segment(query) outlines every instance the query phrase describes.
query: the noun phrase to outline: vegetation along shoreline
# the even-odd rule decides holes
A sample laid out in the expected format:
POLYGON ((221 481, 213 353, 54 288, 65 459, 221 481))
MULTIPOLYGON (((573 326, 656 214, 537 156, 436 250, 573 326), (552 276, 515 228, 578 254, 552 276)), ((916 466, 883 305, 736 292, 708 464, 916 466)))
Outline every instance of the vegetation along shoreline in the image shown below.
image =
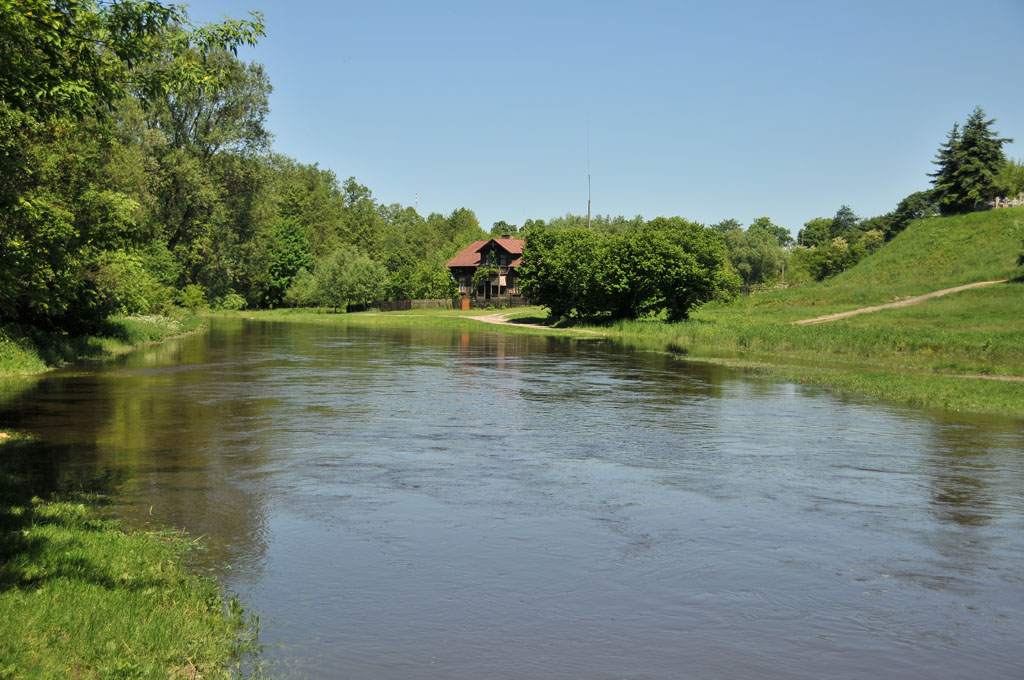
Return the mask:
POLYGON ((98 481, 72 487, 48 474, 52 453, 30 436, 4 433, 0 438, 0 604, 0 677, 33 678, 77 677, 90 678, 229 678, 256 666, 258 620, 244 613, 237 600, 228 599, 213 580, 196 574, 188 565, 188 554, 198 543, 177 531, 137 531, 103 515, 113 489, 102 488, 98 481))
MULTIPOLYGON (((1024 351, 1022 347, 1024 206, 1024 164, 1010 158, 980 106, 939 145, 930 189, 907 195, 888 213, 862 219, 844 204, 830 217, 813 217, 793 232, 764 216, 745 226, 733 218, 706 225, 678 216, 591 216, 575 215, 483 226, 466 206, 421 216, 416 205, 385 204, 354 178, 274 151, 268 123, 272 88, 266 68, 237 56, 266 34, 263 14, 196 25, 183 6, 158 2, 63 2, 10 0, 0 12, 0 39, 14 58, 0 60, 0 399, 14 399, 26 382, 52 368, 97 360, 205 328, 204 313, 273 320, 551 334, 671 353, 682 360, 720 362, 780 380, 825 386, 896 404, 1024 418, 1024 351), (1006 282, 816 324, 793 323, 1000 278, 1006 282), (459 300, 459 309, 377 313, 325 313, 414 299, 459 300), (530 299, 537 305, 502 313, 511 323, 482 327, 479 306, 530 299)), ((0 432, 0 616, 0 677, 216 677, 230 674, 241 653, 255 649, 252 626, 213 584, 187 571, 182 537, 140 533, 100 517, 104 498, 117 489, 68 489, 37 474, 53 454, 25 434, 0 432)))

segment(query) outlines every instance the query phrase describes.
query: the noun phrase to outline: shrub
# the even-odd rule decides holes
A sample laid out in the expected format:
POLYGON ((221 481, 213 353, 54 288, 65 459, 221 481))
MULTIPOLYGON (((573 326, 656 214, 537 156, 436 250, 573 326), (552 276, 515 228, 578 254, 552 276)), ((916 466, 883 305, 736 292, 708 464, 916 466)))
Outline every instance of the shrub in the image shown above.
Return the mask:
POLYGON ((247 303, 244 297, 236 293, 232 292, 214 300, 213 308, 219 310, 240 310, 245 308, 247 303))
POLYGON ((179 300, 181 305, 193 311, 207 307, 207 301, 205 292, 199 285, 193 284, 188 284, 181 293, 179 300))
POLYGON ((170 305, 171 291, 146 270, 142 261, 138 256, 121 251, 104 252, 95 262, 92 278, 102 306, 106 313, 133 314, 145 314, 161 312, 170 305))

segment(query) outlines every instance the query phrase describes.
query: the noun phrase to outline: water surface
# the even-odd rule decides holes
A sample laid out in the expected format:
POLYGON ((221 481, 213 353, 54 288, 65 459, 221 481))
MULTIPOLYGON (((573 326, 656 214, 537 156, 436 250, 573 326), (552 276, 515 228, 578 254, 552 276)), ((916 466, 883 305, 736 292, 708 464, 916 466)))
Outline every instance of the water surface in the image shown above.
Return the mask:
POLYGON ((262 617, 262 638, 279 670, 310 678, 922 678, 1024 676, 1024 424, 1021 420, 950 416, 842 399, 824 390, 747 379, 734 372, 598 342, 480 332, 386 330, 218 320, 209 333, 149 348, 115 363, 55 373, 0 408, 0 426, 33 430, 50 444, 58 476, 115 484, 131 523, 182 526, 209 546, 199 566, 211 570, 262 617))

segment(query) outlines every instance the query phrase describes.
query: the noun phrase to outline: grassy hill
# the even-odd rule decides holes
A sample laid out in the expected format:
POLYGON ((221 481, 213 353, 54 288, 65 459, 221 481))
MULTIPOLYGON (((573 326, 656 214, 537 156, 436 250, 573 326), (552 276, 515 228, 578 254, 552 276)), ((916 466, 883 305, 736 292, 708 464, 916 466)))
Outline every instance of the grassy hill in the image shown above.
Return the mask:
POLYGON ((735 306, 761 310, 770 309, 779 314, 779 320, 788 321, 878 304, 973 282, 1018 277, 1023 271, 1015 264, 1024 236, 1024 207, 943 218, 931 218, 914 222, 901 234, 851 269, 823 282, 812 282, 787 290, 754 297, 735 306))
POLYGON ((617 323, 610 331, 619 337, 655 340, 692 357, 763 366, 787 379, 842 387, 852 391, 917 405, 1024 415, 1024 382, 998 381, 959 376, 1015 378, 1024 376, 1024 269, 1015 265, 1024 237, 1024 207, 955 217, 921 219, 854 268, 826 281, 753 296, 728 303, 713 303, 700 308, 689 321, 673 325, 639 321, 617 323), (884 310, 817 325, 794 326, 795 320, 870 306, 970 282, 1014 278, 1013 282, 961 292, 901 308, 884 310))

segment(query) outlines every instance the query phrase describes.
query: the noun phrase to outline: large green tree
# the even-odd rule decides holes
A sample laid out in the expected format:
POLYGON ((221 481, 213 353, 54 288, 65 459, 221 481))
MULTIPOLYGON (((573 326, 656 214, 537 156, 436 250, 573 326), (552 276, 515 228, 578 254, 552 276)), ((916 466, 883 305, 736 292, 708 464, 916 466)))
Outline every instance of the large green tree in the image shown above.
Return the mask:
POLYGON ((799 231, 797 240, 800 245, 807 247, 818 247, 826 244, 832 239, 832 218, 818 217, 810 220, 804 224, 804 228, 799 231))
POLYGON ((584 228, 532 227, 527 235, 520 275, 520 285, 525 295, 548 307, 554 317, 583 316, 604 316, 612 318, 631 318, 664 311, 670 320, 685 319, 692 308, 731 286, 725 244, 721 234, 681 218, 657 218, 638 228, 632 228, 619 233, 598 232, 584 228))
POLYGON ((132 192, 140 186, 129 173, 116 170, 119 159, 137 160, 138 156, 124 155, 120 131, 122 103, 132 96, 145 107, 175 87, 192 86, 215 92, 223 86, 222 73, 208 62, 207 56, 220 50, 234 50, 238 44, 252 44, 263 31, 261 19, 196 27, 189 25, 184 11, 175 6, 137 0, 97 4, 78 0, 0 0, 0 138, 0 320, 24 322, 51 328, 78 330, 93 326, 108 311, 106 301, 119 299, 103 292, 115 270, 128 277, 142 260, 104 254, 142 246, 146 197, 132 192))
POLYGON ((746 285, 757 285, 774 279, 780 271, 784 261, 784 252, 775 235, 755 224, 746 231, 733 230, 726 233, 725 238, 728 248, 729 260, 746 285))
POLYGON ((300 225, 292 220, 281 220, 276 226, 273 252, 264 291, 263 303, 272 308, 281 305, 284 301, 285 293, 295 277, 300 271, 310 269, 313 264, 313 258, 309 250, 304 231, 300 225))
POLYGON ((366 254, 351 246, 342 246, 318 266, 315 278, 315 289, 317 300, 320 304, 344 310, 348 305, 358 305, 372 303, 381 299, 385 288, 387 273, 383 266, 373 260, 366 254))
POLYGON ((1002 148, 1003 144, 1013 142, 1011 138, 1000 138, 992 128, 996 119, 987 119, 981 107, 976 107, 965 123, 962 129, 955 123, 946 140, 940 147, 933 163, 937 166, 936 172, 930 174, 934 188, 934 194, 943 215, 958 214, 975 210, 997 196, 1000 190, 999 177, 1006 161, 1002 148))

